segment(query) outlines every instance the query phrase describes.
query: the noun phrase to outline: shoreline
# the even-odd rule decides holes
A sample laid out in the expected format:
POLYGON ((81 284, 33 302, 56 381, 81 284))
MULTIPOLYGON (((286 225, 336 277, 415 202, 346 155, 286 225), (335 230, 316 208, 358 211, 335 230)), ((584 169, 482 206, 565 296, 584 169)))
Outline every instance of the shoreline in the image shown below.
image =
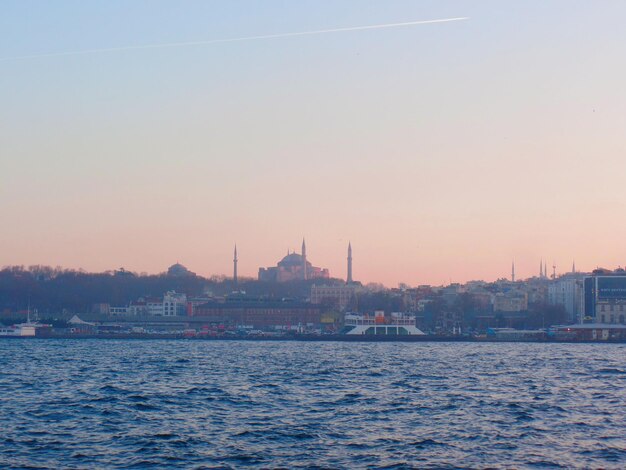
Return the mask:
POLYGON ((287 341, 296 342, 339 342, 362 343, 423 343, 427 342, 444 343, 535 343, 558 344, 626 344, 626 339, 587 340, 565 339, 507 339, 435 336, 431 335, 420 336, 392 337, 361 336, 339 335, 284 337, 246 337, 204 336, 188 337, 181 335, 156 335, 134 334, 115 334, 81 335, 74 334, 68 335, 24 336, 0 336, 0 340, 4 339, 13 340, 46 340, 51 339, 74 340, 173 340, 196 341, 212 341, 283 342, 287 341))

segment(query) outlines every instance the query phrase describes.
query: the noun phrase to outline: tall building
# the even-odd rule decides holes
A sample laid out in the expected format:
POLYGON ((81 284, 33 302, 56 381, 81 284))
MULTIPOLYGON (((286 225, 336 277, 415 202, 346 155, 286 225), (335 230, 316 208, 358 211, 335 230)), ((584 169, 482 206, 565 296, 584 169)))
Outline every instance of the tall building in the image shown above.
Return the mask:
POLYGON ((567 274, 550 283, 548 287, 548 303, 554 305, 562 305, 567 313, 567 321, 570 323, 582 323, 583 297, 583 281, 581 276, 577 276, 573 274, 567 274))
POLYGON ((238 283, 238 278, 237 265, 238 261, 237 252, 237 248, 236 243, 234 249, 233 268, 233 280, 236 287, 238 283))
POLYGON ((304 280, 308 279, 308 271, 306 255, 306 247, 304 238, 303 238, 301 251, 302 253, 302 268, 303 278, 304 280))
POLYGON ((598 269, 593 271, 592 275, 584 278, 584 313, 586 317, 590 317, 594 322, 605 323, 615 323, 626 324, 626 271, 619 269, 612 271, 602 269, 598 269))
POLYGON ((349 284, 353 282, 352 273, 352 250, 350 241, 348 246, 347 267, 347 277, 346 282, 349 284))

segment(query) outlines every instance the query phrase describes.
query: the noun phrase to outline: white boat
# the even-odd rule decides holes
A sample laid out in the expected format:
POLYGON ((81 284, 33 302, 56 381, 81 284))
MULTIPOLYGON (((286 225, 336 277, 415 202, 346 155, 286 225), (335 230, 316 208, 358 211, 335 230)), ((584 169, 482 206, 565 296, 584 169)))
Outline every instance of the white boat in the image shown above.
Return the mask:
POLYGON ((36 336, 36 331, 37 327, 46 326, 36 323, 32 323, 30 319, 30 301, 28 306, 27 321, 24 323, 16 324, 9 327, 4 327, 0 326, 0 337, 4 337, 8 336, 13 337, 32 337, 36 336))
POLYGON ((0 336, 23 337, 34 337, 36 334, 36 329, 38 325, 33 323, 28 322, 28 323, 17 324, 9 327, 0 327, 0 336))
POLYGON ((416 327, 416 323, 415 316, 406 313, 396 312, 391 313, 387 318, 382 311, 376 311, 374 315, 347 313, 344 319, 345 326, 351 329, 345 334, 352 335, 407 335, 416 336, 425 334, 416 327))

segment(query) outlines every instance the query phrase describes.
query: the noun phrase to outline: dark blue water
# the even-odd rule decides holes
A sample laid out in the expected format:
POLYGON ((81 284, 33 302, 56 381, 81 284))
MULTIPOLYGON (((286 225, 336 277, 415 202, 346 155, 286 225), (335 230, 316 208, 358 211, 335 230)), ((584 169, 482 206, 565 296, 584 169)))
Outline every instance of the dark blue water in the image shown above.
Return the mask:
POLYGON ((449 343, 346 343, 71 340, 0 340, 0 467, 42 468, 253 467, 508 467, 626 467, 626 346, 618 345, 497 344, 449 343))

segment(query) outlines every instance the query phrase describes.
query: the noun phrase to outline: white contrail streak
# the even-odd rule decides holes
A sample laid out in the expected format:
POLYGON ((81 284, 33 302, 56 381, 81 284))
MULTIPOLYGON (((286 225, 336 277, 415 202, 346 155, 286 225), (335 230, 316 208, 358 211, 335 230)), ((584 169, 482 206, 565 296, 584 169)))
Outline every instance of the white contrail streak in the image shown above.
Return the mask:
POLYGON ((116 47, 84 50, 49 53, 0 58, 0 61, 18 60, 40 58, 68 56, 99 53, 151 49, 192 46, 208 45, 222 43, 245 41, 312 35, 331 33, 357 31, 411 26, 418 25, 459 21, 468 20, 469 16, 452 18, 437 19, 395 23, 359 26, 301 32, 282 33, 234 38, 218 39, 200 41, 167 43, 144 45, 116 47))

